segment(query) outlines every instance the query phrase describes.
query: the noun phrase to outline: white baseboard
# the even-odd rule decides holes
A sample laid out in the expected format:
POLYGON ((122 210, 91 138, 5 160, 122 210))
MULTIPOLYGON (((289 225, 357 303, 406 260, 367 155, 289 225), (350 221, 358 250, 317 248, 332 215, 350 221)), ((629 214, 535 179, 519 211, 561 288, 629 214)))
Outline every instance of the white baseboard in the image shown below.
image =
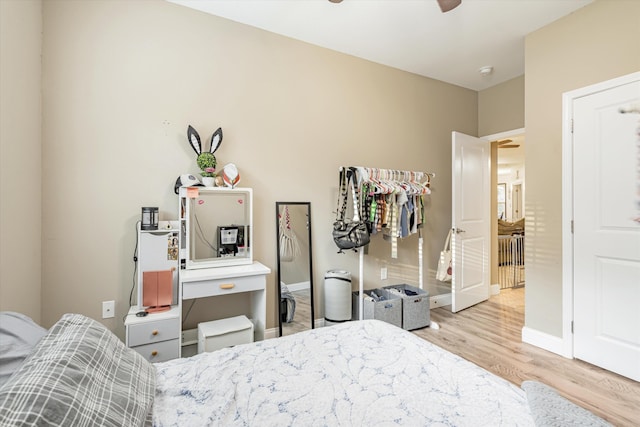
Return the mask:
POLYGON ((430 299, 430 309, 437 308, 442 306, 451 305, 452 301, 451 293, 446 293, 448 294, 443 294, 431 296, 430 299))
POLYGON ((490 294, 492 295, 496 295, 500 294, 500 285, 498 284, 494 284, 490 285, 490 294))
POLYGON ((525 326, 522 329, 522 341, 525 343, 530 344, 543 349, 549 351, 567 358, 572 358, 572 355, 566 353, 564 341, 563 339, 525 326))

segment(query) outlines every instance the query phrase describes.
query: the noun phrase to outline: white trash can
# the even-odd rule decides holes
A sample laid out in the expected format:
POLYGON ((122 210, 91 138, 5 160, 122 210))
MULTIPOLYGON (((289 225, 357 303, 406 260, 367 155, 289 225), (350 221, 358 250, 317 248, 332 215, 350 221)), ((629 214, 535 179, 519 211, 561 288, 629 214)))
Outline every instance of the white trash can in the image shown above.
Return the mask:
POLYGON ((350 272, 343 270, 330 270, 326 272, 324 280, 324 302, 325 320, 332 322, 342 322, 351 320, 351 276, 350 272))

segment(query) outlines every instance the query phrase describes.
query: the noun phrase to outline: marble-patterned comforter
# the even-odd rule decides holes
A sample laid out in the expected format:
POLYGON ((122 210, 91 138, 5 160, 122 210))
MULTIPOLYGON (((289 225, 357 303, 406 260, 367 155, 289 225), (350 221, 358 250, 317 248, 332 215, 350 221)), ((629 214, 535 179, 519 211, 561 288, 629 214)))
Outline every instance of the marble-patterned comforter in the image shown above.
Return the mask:
POLYGON ((533 426, 533 421, 524 392, 512 384, 467 361, 404 330, 377 320, 366 320, 317 329, 288 336, 156 364, 157 382, 153 413, 153 425, 158 426, 380 426, 394 425, 415 426, 533 426))

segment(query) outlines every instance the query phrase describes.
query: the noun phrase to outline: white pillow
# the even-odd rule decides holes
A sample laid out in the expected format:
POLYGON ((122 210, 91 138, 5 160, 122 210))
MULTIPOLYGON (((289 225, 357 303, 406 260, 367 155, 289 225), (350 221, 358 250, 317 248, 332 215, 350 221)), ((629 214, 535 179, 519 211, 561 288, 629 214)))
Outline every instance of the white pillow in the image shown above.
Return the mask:
POLYGON ((0 312, 0 388, 19 367, 31 352, 33 348, 48 331, 40 326, 27 316, 21 313, 6 311, 0 312))
POLYGON ((525 391, 527 398, 536 426, 553 427, 613 427, 609 423, 587 410, 577 405, 563 397, 553 388, 545 384, 531 380, 521 383, 521 388, 525 391))

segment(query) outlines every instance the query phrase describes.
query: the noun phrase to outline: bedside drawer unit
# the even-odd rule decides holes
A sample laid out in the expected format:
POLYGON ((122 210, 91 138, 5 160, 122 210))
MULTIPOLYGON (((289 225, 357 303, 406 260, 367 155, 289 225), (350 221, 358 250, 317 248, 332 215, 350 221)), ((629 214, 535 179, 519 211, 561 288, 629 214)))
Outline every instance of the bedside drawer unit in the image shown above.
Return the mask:
POLYGON ((180 310, 179 306, 172 306, 169 311, 149 314, 143 317, 135 316, 140 307, 132 306, 124 321, 126 332, 125 341, 126 345, 139 353, 144 357, 151 362, 157 362, 169 360, 180 357, 180 345, 181 323, 180 310))
POLYGON ((135 324, 128 326, 128 341, 127 346, 132 347, 152 343, 170 340, 178 338, 180 333, 180 325, 179 318, 172 318, 135 324))
POLYGON ((254 276, 232 277, 221 279, 214 279, 190 282, 183 283, 182 294, 182 299, 189 299, 238 293, 264 290, 266 286, 266 280, 264 275, 258 275, 254 276))
POLYGON ((162 362, 177 358, 180 356, 179 351, 180 346, 178 338, 176 339, 131 347, 134 350, 143 356, 147 360, 150 362, 162 362))

